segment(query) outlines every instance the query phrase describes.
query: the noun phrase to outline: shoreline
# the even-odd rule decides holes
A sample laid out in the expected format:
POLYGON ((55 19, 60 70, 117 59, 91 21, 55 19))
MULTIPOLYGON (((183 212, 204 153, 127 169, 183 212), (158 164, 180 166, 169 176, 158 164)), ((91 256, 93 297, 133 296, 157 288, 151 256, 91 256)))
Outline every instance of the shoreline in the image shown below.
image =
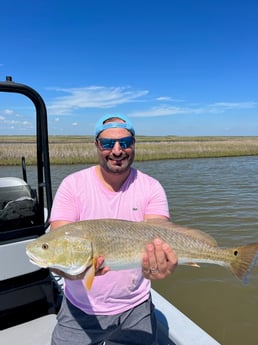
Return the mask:
MULTIPOLYGON (((178 137, 174 136, 154 137, 136 136, 136 151, 135 162, 156 160, 179 159, 202 158, 236 157, 239 156, 251 156, 258 155, 258 137, 245 137, 241 136, 233 137, 178 137)), ((97 163, 96 150, 94 143, 94 138, 90 136, 49 136, 49 149, 50 161, 52 165, 69 164, 93 164, 97 163)), ((2 166, 21 165, 21 157, 25 157, 27 165, 36 165, 36 142, 34 136, 0 136, 0 158, 2 166)))

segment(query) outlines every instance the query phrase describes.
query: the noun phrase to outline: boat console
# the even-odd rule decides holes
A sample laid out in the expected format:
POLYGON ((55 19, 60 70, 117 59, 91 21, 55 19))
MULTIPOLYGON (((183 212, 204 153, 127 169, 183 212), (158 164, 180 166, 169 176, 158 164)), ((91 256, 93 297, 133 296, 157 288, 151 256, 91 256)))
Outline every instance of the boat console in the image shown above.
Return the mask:
POLYGON ((23 178, 6 176, 0 178, 0 330, 21 324, 45 315, 56 314, 60 306, 61 298, 61 291, 59 285, 48 269, 42 269, 30 263, 25 250, 26 246, 29 242, 45 233, 49 225, 48 220, 52 204, 52 197, 50 171, 47 125, 47 117, 45 104, 40 95, 33 89, 23 84, 14 83, 11 77, 7 77, 5 82, 0 82, 0 92, 16 93, 21 94, 30 99, 35 106, 36 124, 37 130, 36 134, 37 156, 37 184, 36 189, 31 188, 27 180, 26 167, 26 157, 21 157, 22 172, 23 178))

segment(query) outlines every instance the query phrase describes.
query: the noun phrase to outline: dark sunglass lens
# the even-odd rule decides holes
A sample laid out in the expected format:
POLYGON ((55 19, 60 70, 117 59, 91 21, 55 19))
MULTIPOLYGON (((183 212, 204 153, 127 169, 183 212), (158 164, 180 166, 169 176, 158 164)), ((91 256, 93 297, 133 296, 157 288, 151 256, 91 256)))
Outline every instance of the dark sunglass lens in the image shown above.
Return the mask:
POLYGON ((124 137, 126 138, 121 138, 119 141, 119 143, 122 149, 125 149, 129 147, 133 144, 133 137, 124 137))
POLYGON ((103 149, 112 149, 115 143, 115 140, 106 138, 103 138, 99 139, 100 144, 103 149))
POLYGON ((118 139, 102 138, 99 139, 99 142, 102 149, 111 150, 112 150, 116 142, 119 142, 120 147, 123 149, 129 148, 134 143, 134 139, 131 135, 130 137, 126 137, 118 139))

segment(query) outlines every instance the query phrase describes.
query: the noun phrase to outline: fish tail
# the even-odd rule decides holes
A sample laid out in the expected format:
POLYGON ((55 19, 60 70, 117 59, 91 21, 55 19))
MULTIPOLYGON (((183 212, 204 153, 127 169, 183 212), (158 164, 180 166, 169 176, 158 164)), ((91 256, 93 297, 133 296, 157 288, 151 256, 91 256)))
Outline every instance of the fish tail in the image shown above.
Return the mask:
POLYGON ((247 245, 236 248, 232 248, 233 254, 233 259, 230 265, 230 268, 233 274, 243 281, 243 282, 247 284, 249 276, 253 270, 255 266, 258 259, 258 243, 253 243, 248 245, 247 245))

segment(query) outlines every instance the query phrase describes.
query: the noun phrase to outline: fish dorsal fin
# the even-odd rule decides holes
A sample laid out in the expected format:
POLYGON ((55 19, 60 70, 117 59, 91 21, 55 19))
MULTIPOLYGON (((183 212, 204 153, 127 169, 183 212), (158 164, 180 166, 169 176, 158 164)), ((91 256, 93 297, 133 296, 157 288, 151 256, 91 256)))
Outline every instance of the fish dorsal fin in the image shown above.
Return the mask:
POLYGON ((199 240, 204 242, 210 245, 215 247, 219 245, 217 243, 216 241, 213 237, 206 233, 200 230, 181 226, 172 222, 168 221, 165 219, 155 218, 151 218, 153 219, 147 219, 143 222, 149 223, 147 224, 158 226, 162 228, 167 228, 172 230, 183 234, 199 240))

